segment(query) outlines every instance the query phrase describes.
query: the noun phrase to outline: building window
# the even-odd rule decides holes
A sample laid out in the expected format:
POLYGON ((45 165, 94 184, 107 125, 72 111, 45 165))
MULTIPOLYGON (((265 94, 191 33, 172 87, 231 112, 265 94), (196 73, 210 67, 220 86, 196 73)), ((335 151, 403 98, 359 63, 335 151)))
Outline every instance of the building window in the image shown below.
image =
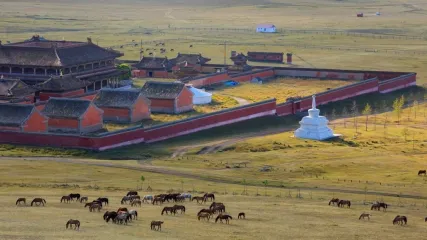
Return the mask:
POLYGON ((84 66, 83 65, 79 65, 81 66, 78 66, 78 72, 81 72, 85 70, 84 66))
POLYGON ((54 69, 48 69, 47 71, 47 75, 56 75, 56 70, 54 69))
POLYGON ((41 68, 37 68, 36 71, 36 75, 44 75, 45 74, 45 70, 41 68))
POLYGON ((93 67, 94 69, 99 68, 99 63, 94 63, 93 67))
POLYGON ((34 74, 34 69, 32 68, 24 68, 24 74, 34 74))
POLYGON ((18 73, 22 74, 22 68, 18 67, 13 67, 12 69, 12 73, 18 73))
POLYGON ((0 68, 0 72, 3 73, 9 73, 10 72, 10 68, 9 67, 1 66, 0 68))

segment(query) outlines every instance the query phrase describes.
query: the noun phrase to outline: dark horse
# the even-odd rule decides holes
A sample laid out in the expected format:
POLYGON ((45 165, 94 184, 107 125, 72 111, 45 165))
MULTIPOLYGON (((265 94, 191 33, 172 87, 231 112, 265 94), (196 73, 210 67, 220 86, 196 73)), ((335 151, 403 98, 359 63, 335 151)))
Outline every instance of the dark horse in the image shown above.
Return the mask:
POLYGON ((178 209, 179 211, 180 209, 181 213, 185 213, 186 209, 185 206, 181 205, 174 205, 173 207, 175 212, 177 212, 178 209))
POLYGON ((351 205, 351 202, 348 200, 340 200, 338 203, 338 207, 344 207, 346 204, 349 209, 351 205))
POLYGON ((117 218, 118 213, 113 211, 108 211, 103 215, 103 219, 108 223, 110 219, 112 219, 114 223, 115 221, 116 216, 117 218))
POLYGON ((80 198, 81 196, 81 195, 77 193, 71 193, 70 195, 69 193, 69 196, 71 199, 72 202, 75 198, 77 202, 80 198))
POLYGON ((156 203, 162 204, 165 200, 165 198, 163 197, 155 197, 152 202, 153 205, 158 204, 156 203))
POLYGON ((207 213, 211 215, 215 214, 214 213, 214 210, 208 209, 201 209, 198 213, 197 215, 200 215, 202 213, 207 213))
POLYGON ((164 207, 161 213, 162 216, 165 212, 167 215, 169 211, 172 215, 172 212, 175 216, 176 212, 176 211, 174 207, 164 207))
POLYGON ((16 202, 16 206, 17 205, 19 204, 20 206, 22 201, 24 204, 25 206, 26 204, 26 198, 18 198, 16 202))
POLYGON ((215 195, 212 193, 207 193, 203 196, 205 200, 205 201, 210 200, 211 201, 215 201, 215 195))
POLYGON ((427 171, 425 170, 419 170, 418 175, 418 176, 422 175, 426 175, 427 173, 427 171))
POLYGON ((133 196, 138 195, 138 192, 136 191, 130 191, 125 195, 128 196, 133 196))
POLYGON ((245 219, 245 214, 246 213, 242 212, 238 214, 238 219, 242 219, 240 218, 245 219))
POLYGON ((88 197, 81 197, 80 199, 80 203, 87 202, 88 201, 88 197))
POLYGON ((60 199, 61 204, 63 201, 65 203, 66 202, 70 203, 71 197, 69 196, 62 196, 61 201, 60 199))
POLYGON ((196 200, 197 202, 198 204, 200 200, 202 203, 206 200, 205 199, 204 197, 196 196, 191 199, 191 201, 192 201, 196 200))
POLYGON ((161 221, 152 221, 151 224, 151 230, 156 230, 160 231, 161 229, 161 225, 165 222, 161 221))
POLYGON ((333 204, 332 205, 338 204, 339 200, 338 198, 333 198, 329 201, 329 205, 333 204))
POLYGON ((96 200, 99 201, 102 203, 104 203, 104 205, 108 205, 109 203, 109 202, 108 198, 102 198, 100 197, 96 200))
POLYGON ((219 219, 222 224, 222 220, 225 220, 228 225, 229 223, 229 219, 233 219, 232 218, 230 215, 224 214, 226 215, 220 214, 219 214, 216 219, 215 221, 216 223, 219 219))
POLYGON ((408 217, 404 216, 397 215, 393 221, 393 225, 397 224, 401 225, 405 224, 406 226, 407 222, 407 218, 408 217))
POLYGON ((42 204, 44 207, 46 203, 46 200, 42 198, 34 198, 31 203, 31 205, 32 207, 34 203, 36 206, 40 206, 42 204))
POLYGON ((71 230, 72 226, 73 225, 74 225, 74 229, 77 230, 78 230, 80 226, 80 222, 79 220, 75 220, 71 219, 67 221, 66 225, 66 229, 68 229, 69 225, 71 230))
POLYGON ((374 203, 371 208, 371 210, 378 210, 378 211, 382 209, 380 208, 383 208, 383 212, 384 210, 385 212, 388 207, 388 204, 381 202, 382 203, 376 202, 378 203, 374 203))

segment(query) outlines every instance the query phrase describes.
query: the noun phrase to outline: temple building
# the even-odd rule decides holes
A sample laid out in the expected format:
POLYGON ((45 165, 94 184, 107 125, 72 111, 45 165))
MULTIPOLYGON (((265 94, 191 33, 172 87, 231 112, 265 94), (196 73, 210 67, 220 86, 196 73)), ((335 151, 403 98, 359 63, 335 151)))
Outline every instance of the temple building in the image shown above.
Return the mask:
POLYGON ((87 38, 87 42, 63 41, 55 41, 47 40, 35 34, 31 39, 21 42, 3 44, 0 40, 0 74, 7 78, 12 78, 19 79, 29 85, 33 85, 44 82, 54 76, 58 76, 62 73, 65 77, 70 74, 79 79, 87 81, 88 85, 93 85, 96 90, 100 89, 104 81, 113 86, 118 86, 118 77, 122 73, 115 68, 114 62, 116 58, 123 56, 123 54, 114 50, 103 48, 93 43, 91 38, 87 38))
POLYGON ((238 54, 233 54, 230 58, 233 62, 234 63, 232 66, 228 67, 228 71, 229 73, 240 72, 248 71, 252 70, 252 67, 247 64, 247 62, 248 58, 242 53, 238 54))
POLYGON ((0 76, 0 102, 29 103, 33 103, 35 100, 35 94, 37 90, 37 89, 32 86, 30 86, 18 79, 7 79, 2 76, 0 76))

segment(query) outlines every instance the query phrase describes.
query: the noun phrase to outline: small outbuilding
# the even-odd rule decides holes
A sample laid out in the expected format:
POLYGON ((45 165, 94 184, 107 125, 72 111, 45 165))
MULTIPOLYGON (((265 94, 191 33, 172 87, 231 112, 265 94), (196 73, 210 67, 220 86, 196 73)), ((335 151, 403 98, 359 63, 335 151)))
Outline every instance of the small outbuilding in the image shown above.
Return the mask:
POLYGON ((208 104, 212 102, 212 94, 207 92, 200 89, 198 89, 190 85, 186 87, 193 93, 193 104, 195 105, 199 105, 208 104))
POLYGON ((169 113, 176 114, 193 110, 193 94, 183 83, 179 82, 167 82, 147 81, 141 89, 141 93, 151 101, 151 112, 165 113, 169 113))
POLYGON ((4 103, 0 103, 0 130, 3 131, 29 132, 47 132, 47 124, 48 120, 47 117, 42 114, 37 110, 33 104, 20 104, 4 103))
POLYGON ((261 33, 274 33, 276 32, 276 28, 275 25, 271 24, 258 24, 256 30, 256 32, 261 33))
POLYGON ((41 112, 48 117, 48 131, 67 133, 76 133, 80 134, 98 131, 103 128, 103 111, 94 105, 91 101, 82 99, 70 98, 53 98, 51 97, 41 112))
POLYGON ((144 119, 150 119, 150 100, 141 94, 140 90, 134 89, 102 89, 98 94, 94 100, 94 103, 96 106, 104 111, 104 121, 114 122, 119 123, 130 123, 140 121, 144 119))
POLYGON ((81 80, 70 74, 69 75, 59 76, 53 76, 44 82, 34 86, 40 91, 39 96, 40 101, 44 101, 49 99, 51 97, 71 97, 83 94, 85 91, 86 86, 93 84, 83 80, 81 80))
POLYGON ((34 102, 34 98, 36 90, 32 87, 26 84, 20 80, 18 79, 9 79, 3 78, 1 75, 0 80, 0 100, 9 101, 26 100, 24 101, 30 103, 34 102))

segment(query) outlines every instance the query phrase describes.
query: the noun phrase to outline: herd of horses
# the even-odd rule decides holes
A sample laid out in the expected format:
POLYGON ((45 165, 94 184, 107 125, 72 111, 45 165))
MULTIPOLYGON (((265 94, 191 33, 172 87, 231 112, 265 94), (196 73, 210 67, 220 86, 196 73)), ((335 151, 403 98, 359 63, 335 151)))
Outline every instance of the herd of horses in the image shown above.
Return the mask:
MULTIPOLYGON (((341 200, 337 198, 333 198, 329 201, 329 205, 335 205, 335 204, 339 207, 348 206, 349 209, 352 203, 348 200, 341 200)), ((374 202, 371 207, 371 210, 375 210, 380 211, 382 208, 384 212, 385 211, 387 210, 389 205, 383 202, 374 202)), ((392 220, 393 225, 406 225, 407 223, 407 217, 398 215, 392 220)), ((359 221, 363 219, 368 218, 369 221, 372 216, 372 215, 368 213, 362 213, 359 218, 359 221)), ((427 221, 427 217, 424 219, 426 223, 427 221)))
MULTIPOLYGON (((229 224, 233 217, 225 212, 226 209, 224 204, 220 202, 215 202, 215 193, 206 193, 201 196, 193 196, 189 193, 171 193, 154 195, 147 195, 140 197, 136 191, 129 191, 121 200, 121 204, 130 204, 131 207, 140 206, 144 203, 150 203, 153 205, 172 202, 176 203, 188 201, 192 202, 195 200, 200 203, 212 202, 208 208, 203 208, 196 214, 199 221, 202 219, 208 221, 216 215, 215 219, 215 223, 219 222, 229 224)), ((89 212, 101 212, 103 207, 109 205, 109 199, 105 197, 100 197, 90 202, 87 196, 82 196, 78 193, 70 193, 72 194, 62 196, 60 199, 60 203, 66 203, 77 202, 84 203, 84 208, 89 208, 89 212)), ((128 223, 138 219, 138 211, 134 209, 129 209, 125 207, 121 207, 116 211, 106 211, 103 216, 104 221, 108 223, 122 224, 127 225, 128 223)), ((167 214, 176 215, 177 213, 184 214, 186 213, 186 207, 180 204, 176 204, 170 207, 166 206, 161 210, 161 215, 167 214)), ((71 228, 69 229, 80 230, 80 221, 76 219, 69 219, 66 224, 66 229, 71 228)), ((31 206, 45 206, 46 202, 45 198, 37 198, 32 199, 31 206)), ((151 221, 151 230, 161 231, 163 221, 151 221)), ((26 205, 26 198, 18 198, 15 205, 26 205)), ((244 219, 247 217, 243 211, 238 214, 238 219, 244 219)))

